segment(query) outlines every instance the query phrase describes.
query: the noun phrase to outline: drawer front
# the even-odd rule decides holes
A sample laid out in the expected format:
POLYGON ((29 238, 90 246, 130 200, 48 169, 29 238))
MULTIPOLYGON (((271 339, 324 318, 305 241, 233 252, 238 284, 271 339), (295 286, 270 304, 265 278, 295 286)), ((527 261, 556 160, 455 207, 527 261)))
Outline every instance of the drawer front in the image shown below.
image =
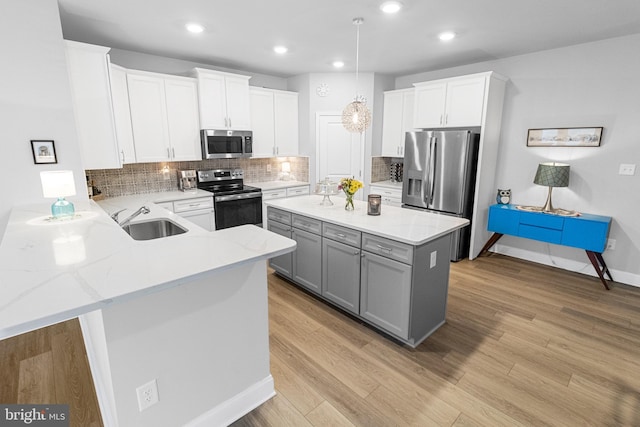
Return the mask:
POLYGON ((321 221, 304 216, 293 214, 292 217, 292 226, 312 233, 320 235, 322 228, 322 223, 321 221))
POLYGON ((600 253, 604 252, 608 235, 610 223, 608 222, 583 220, 582 218, 566 218, 562 238, 562 244, 568 246, 574 247, 600 253))
POLYGON ((262 191, 262 199, 265 200, 284 198, 287 196, 286 191, 286 189, 281 189, 279 190, 272 190, 262 191))
POLYGON ((174 212, 176 213, 185 212, 193 210, 208 209, 213 209, 214 205, 212 196, 208 197, 204 197, 185 200, 177 201, 173 201, 174 207, 174 212))
POLYGON ((402 197, 402 190, 400 189, 391 189, 383 187, 373 186, 371 186, 370 191, 371 194, 378 194, 382 196, 384 199, 384 197, 388 197, 397 199, 401 199, 402 197))
POLYGON ((413 246, 376 236, 363 233, 362 238, 362 249, 366 251, 399 261, 400 262, 411 265, 413 260, 413 246))
POLYGON ((327 223, 323 223, 322 235, 327 238, 347 244, 359 248, 361 244, 361 240, 362 236, 361 232, 351 229, 338 226, 333 224, 327 223))
POLYGON ((487 229, 490 231, 503 234, 514 235, 518 235, 519 219, 519 211, 511 209, 506 205, 492 205, 489 209, 489 216, 487 229))
POLYGON ((309 186, 300 186, 296 187, 286 188, 286 197, 293 197, 298 196, 309 195, 310 191, 309 186))
POLYGON ((551 243, 560 244, 562 240, 562 230, 556 230, 547 228, 528 225, 524 224, 520 224, 518 236, 535 240, 551 243))
POLYGON ((521 225, 523 224, 528 225, 550 229, 559 230, 563 229, 564 222, 564 218, 559 216, 541 213, 520 212, 520 219, 519 221, 521 225))
POLYGON ((269 221, 274 221, 282 223, 282 224, 291 225, 292 214, 288 212, 269 206, 267 210, 267 217, 269 221))

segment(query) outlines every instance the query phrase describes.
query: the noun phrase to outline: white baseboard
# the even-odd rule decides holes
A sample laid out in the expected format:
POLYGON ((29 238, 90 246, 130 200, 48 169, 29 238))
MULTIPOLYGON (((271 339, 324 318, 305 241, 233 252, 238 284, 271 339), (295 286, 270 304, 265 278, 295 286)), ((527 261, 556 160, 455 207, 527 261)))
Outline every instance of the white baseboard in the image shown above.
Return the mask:
MULTIPOLYGON (((598 277, 593 267, 584 253, 585 262, 583 263, 570 259, 563 258, 555 255, 546 254, 512 247, 504 245, 497 244, 490 250, 493 252, 517 258, 571 271, 589 275, 594 277, 598 277)), ((640 275, 609 268, 612 276, 615 282, 626 284, 631 286, 640 287, 640 275)))
POLYGON ((197 417, 185 425, 185 427, 198 427, 227 426, 234 422, 276 395, 274 387, 274 382, 273 378, 271 375, 254 384, 237 395, 229 399, 197 417))

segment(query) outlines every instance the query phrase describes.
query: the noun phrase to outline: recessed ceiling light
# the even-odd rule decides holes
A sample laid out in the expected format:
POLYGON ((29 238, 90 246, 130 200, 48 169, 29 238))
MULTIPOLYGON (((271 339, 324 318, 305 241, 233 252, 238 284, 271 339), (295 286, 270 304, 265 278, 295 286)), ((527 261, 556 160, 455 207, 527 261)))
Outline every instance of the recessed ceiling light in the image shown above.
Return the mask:
POLYGON ((273 48, 274 52, 275 52, 279 54, 285 54, 288 50, 288 48, 284 46, 276 46, 273 48))
POLYGON ((336 68, 341 68, 345 65, 343 61, 335 61, 331 64, 336 68))
POLYGON ((453 39, 457 35, 453 32, 443 32, 438 35, 438 38, 442 41, 448 41, 453 39))
POLYGON ((195 23, 189 23, 185 26, 188 31, 192 33, 201 33, 204 31, 204 27, 202 25, 195 23))
POLYGON ((402 7, 402 3, 398 1, 387 1, 383 3, 382 3, 380 7, 380 8, 384 13, 391 14, 397 13, 402 7))

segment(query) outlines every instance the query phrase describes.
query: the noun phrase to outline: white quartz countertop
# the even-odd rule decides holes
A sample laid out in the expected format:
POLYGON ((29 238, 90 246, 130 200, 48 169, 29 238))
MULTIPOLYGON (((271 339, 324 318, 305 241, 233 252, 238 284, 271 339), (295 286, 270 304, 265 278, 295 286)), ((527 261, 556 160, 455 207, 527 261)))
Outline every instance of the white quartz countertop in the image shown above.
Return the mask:
POLYGON ((248 225, 210 232, 205 230, 153 203, 153 201, 179 200, 172 197, 189 197, 184 193, 172 194, 163 193, 118 197, 99 202, 108 212, 126 207, 120 218, 124 218, 144 204, 152 211, 136 218, 133 222, 144 221, 155 218, 168 218, 188 229, 184 234, 144 241, 135 241, 113 221, 95 201, 75 202, 76 217, 70 220, 49 220, 50 204, 13 207, 0 248, 0 339, 15 335, 65 320, 118 302, 182 284, 212 272, 290 252, 295 249, 295 242, 253 225, 248 225))
POLYGON ((372 182, 370 186, 375 186, 393 189, 398 190, 402 190, 403 184, 402 182, 397 182, 389 180, 385 180, 385 181, 372 182))
POLYGON ((379 216, 373 216, 367 215, 367 202, 354 199, 355 211, 348 211, 344 209, 344 198, 332 197, 333 206, 324 206, 320 204, 323 198, 318 195, 312 195, 292 198, 278 199, 264 201, 268 205, 294 213, 354 229, 364 232, 413 245, 420 245, 452 232, 469 224, 467 219, 416 210, 383 205, 379 216))
POLYGON ((274 190, 286 188, 296 187, 298 186, 309 185, 309 182, 299 181, 285 181, 277 180, 279 181, 255 182, 247 183, 247 185, 257 187, 263 190, 274 190))

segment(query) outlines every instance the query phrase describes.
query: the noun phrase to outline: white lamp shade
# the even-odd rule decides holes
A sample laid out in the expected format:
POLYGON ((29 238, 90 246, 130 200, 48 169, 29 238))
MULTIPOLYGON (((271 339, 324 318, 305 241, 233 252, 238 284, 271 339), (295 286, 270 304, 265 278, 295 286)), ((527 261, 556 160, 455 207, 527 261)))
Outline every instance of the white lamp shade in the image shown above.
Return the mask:
POLYGON ((59 171, 48 171, 40 172, 44 198, 55 198, 71 196, 76 194, 73 172, 65 170, 59 171))

